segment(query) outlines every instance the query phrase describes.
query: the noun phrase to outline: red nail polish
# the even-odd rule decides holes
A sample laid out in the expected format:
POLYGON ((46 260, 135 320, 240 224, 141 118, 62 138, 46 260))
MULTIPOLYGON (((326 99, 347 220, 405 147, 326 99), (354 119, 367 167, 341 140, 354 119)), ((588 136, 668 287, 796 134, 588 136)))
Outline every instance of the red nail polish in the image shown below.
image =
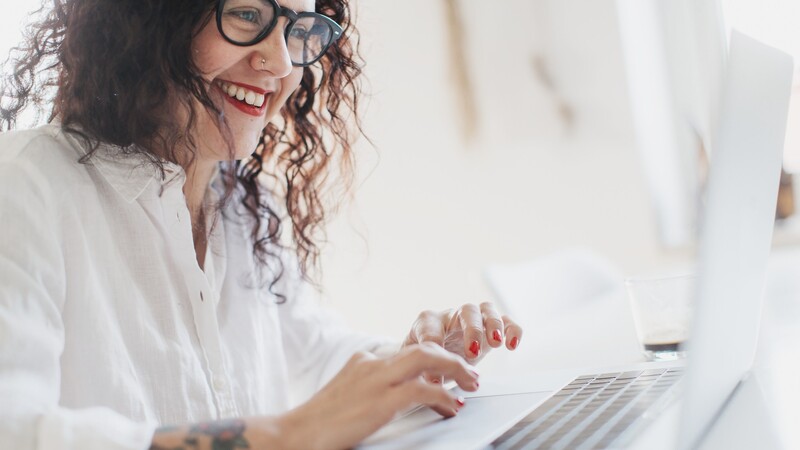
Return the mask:
POLYGON ((480 351, 480 343, 477 341, 472 341, 471 346, 470 344, 469 350, 473 355, 478 356, 480 351))
POLYGON ((518 344, 519 340, 518 337, 513 337, 510 343, 510 347, 512 350, 516 348, 518 344))
POLYGON ((457 404, 462 407, 465 405, 465 401, 463 397, 458 397, 456 400, 457 404))
POLYGON ((431 381, 436 384, 440 384, 441 382, 439 378, 435 378, 431 381))
POLYGON ((501 342, 502 338, 500 333, 499 330, 494 330, 493 333, 493 339, 498 342, 501 342))

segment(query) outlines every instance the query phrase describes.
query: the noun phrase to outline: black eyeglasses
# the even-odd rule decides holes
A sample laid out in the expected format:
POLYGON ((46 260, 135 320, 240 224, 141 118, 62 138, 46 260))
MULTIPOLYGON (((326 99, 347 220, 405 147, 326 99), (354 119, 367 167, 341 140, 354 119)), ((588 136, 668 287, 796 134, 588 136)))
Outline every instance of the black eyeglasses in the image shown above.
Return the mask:
POLYGON ((288 17, 288 24, 284 33, 291 61, 294 66, 308 66, 319 60, 327 50, 343 33, 341 26, 327 16, 313 12, 304 12, 298 13, 290 9, 282 7, 274 0, 218 0, 216 19, 219 31, 228 42, 240 46, 248 46, 256 44, 266 38, 276 25, 280 16, 288 17))

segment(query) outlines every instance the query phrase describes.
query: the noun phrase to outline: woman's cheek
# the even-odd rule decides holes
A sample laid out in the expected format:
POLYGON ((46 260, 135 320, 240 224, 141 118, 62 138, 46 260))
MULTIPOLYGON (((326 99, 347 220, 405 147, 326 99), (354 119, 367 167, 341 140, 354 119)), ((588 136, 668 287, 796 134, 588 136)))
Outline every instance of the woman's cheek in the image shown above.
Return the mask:
POLYGON ((271 118, 278 114, 285 104, 290 96, 299 88, 303 73, 304 68, 295 68, 288 76, 281 81, 280 91, 275 94, 276 96, 275 101, 270 105, 269 118, 271 118))
POLYGON ((281 87, 281 96, 283 97, 281 100, 281 105, 283 105, 286 101, 299 87, 302 79, 304 68, 300 67, 295 67, 291 73, 287 77, 282 80, 281 87))

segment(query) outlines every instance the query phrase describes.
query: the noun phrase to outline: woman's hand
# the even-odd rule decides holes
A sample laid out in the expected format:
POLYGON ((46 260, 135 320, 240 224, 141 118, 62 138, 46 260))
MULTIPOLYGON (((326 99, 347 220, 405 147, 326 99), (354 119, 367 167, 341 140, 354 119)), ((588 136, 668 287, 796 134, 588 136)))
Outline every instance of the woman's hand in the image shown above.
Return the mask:
POLYGON ((464 391, 476 391, 478 386, 478 376, 463 359, 445 351, 439 346, 432 343, 404 347, 397 354, 387 358, 380 358, 368 353, 359 353, 352 357, 339 374, 309 401, 279 419, 285 446, 289 448, 318 449, 350 448, 391 420, 397 413, 419 404, 427 405, 446 417, 454 416, 464 403, 463 399, 454 396, 440 385, 429 383, 423 379, 422 373, 440 373, 455 381, 464 391))
MULTIPOLYGON (((475 364, 492 349, 504 345, 510 350, 518 348, 522 335, 522 328, 507 316, 499 314, 493 303, 485 302, 478 305, 466 304, 457 309, 452 309, 441 312, 425 311, 420 313, 404 343, 404 346, 426 342, 433 343, 461 356, 471 364, 475 364)), ((427 373, 426 377, 433 383, 441 383, 443 374, 427 373)))

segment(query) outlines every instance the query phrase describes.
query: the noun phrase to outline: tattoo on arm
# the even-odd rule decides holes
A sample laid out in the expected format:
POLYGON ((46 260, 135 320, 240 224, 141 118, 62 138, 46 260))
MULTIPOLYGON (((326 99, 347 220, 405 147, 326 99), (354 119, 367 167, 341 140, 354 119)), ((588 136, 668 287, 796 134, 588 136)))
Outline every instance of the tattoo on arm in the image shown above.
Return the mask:
MULTIPOLYGON (((229 419, 190 425, 187 433, 182 438, 182 444, 175 447, 153 444, 149 450, 223 450, 250 449, 249 443, 243 436, 246 426, 242 419, 229 419)), ((156 434, 179 431, 181 427, 168 426, 157 429, 156 434)))

